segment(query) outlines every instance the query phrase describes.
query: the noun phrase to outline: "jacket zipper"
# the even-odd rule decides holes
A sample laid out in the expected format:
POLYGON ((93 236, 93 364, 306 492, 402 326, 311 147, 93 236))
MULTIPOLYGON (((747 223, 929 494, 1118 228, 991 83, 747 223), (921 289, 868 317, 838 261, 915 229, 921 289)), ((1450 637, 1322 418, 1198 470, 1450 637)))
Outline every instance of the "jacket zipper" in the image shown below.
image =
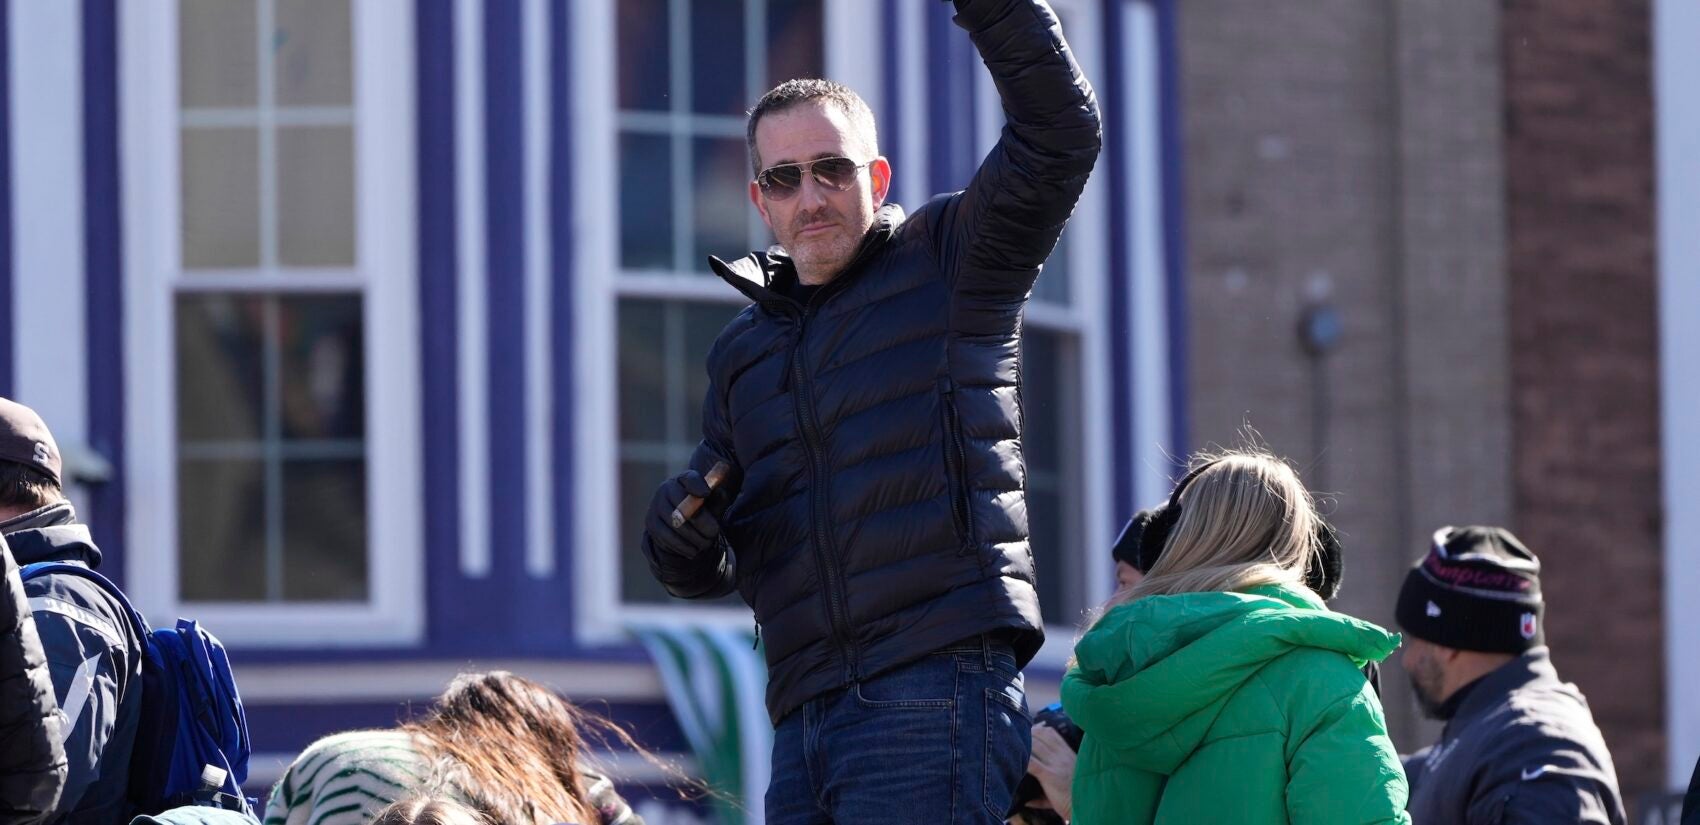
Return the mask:
POLYGON ((790 359, 795 410, 810 458, 814 477, 811 494, 814 513, 815 544, 818 564, 827 593, 833 634, 845 663, 848 681, 859 679, 859 668, 844 604, 843 588, 834 552, 829 548, 830 534, 826 527, 829 515, 824 489, 827 476, 825 458, 819 442, 819 433, 812 400, 812 389, 800 355, 812 306, 804 309, 799 321, 799 330, 790 359))
POLYGON ((972 516, 969 505, 966 476, 966 451, 962 442, 961 427, 954 390, 949 378, 941 378, 940 383, 945 418, 947 470, 953 515, 962 545, 962 551, 966 553, 974 548, 972 516))

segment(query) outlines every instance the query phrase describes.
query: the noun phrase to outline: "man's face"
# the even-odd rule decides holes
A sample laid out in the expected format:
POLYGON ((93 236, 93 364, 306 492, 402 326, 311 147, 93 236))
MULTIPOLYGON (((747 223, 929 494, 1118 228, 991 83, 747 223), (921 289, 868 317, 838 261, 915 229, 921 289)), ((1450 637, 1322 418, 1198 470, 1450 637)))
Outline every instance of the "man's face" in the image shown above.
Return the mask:
POLYGON ((1447 698, 1444 694, 1445 676, 1440 647, 1408 634, 1401 655, 1401 664, 1408 676, 1423 712, 1430 718, 1438 718, 1439 710, 1447 698))
POLYGON ((884 203, 889 188, 890 168, 885 160, 872 157, 873 149, 839 108, 824 101, 807 101, 782 111, 765 115, 758 123, 755 135, 757 154, 763 168, 831 157, 845 157, 868 167, 858 172, 848 190, 836 191, 804 173, 799 189, 787 197, 771 197, 752 181, 748 194, 780 243, 792 257, 805 282, 823 283, 839 273, 854 254, 873 221, 875 211, 884 203))

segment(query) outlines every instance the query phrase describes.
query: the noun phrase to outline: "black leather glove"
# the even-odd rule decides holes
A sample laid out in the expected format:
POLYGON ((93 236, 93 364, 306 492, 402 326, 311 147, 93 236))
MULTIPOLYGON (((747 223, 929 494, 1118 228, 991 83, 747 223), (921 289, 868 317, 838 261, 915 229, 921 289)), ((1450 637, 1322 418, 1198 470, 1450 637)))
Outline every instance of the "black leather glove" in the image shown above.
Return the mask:
POLYGON ((687 559, 693 559, 714 547, 720 538, 719 516, 724 507, 724 501, 712 491, 703 476, 694 470, 688 470, 660 484, 653 496, 645 521, 645 533, 654 549, 687 559), (704 499, 704 505, 678 528, 672 526, 672 514, 688 495, 695 495, 704 499))

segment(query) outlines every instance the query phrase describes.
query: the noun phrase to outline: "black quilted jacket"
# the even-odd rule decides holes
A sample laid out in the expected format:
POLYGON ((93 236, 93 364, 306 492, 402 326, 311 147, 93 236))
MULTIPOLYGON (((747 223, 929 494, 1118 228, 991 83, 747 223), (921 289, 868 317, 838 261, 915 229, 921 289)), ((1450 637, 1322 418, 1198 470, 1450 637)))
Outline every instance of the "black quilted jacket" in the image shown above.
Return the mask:
POLYGON ((909 662, 960 639, 1001 631, 1010 635, 1023 666, 1043 640, 1024 496, 1019 340, 1025 302, 1094 165, 1101 143, 1096 99, 1062 39, 1055 17, 1040 0, 957 0, 957 23, 968 31, 999 87, 1009 124, 965 191, 935 199, 906 220, 900 208, 884 206, 853 263, 803 305, 780 293, 797 275, 789 259, 775 250, 712 267, 754 302, 724 329, 708 356, 709 389, 703 408, 704 437, 691 463, 699 472, 724 459, 737 469, 720 550, 685 564, 665 554, 650 553, 652 571, 677 597, 714 597, 736 588, 753 608, 766 644, 769 713, 775 722, 812 697, 909 662))
POLYGON ((0 594, 0 824, 9 825, 44 821, 55 809, 67 778, 67 762, 61 739, 63 724, 43 648, 14 558, 4 539, 0 536, 0 573, 5 591, 0 594))

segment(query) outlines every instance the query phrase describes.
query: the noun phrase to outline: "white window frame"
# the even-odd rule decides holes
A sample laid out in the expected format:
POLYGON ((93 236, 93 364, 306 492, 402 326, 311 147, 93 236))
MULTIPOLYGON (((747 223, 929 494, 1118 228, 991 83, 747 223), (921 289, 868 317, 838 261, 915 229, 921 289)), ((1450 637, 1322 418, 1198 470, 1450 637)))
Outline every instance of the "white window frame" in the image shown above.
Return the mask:
POLYGON ((129 579, 133 600, 156 622, 185 612, 215 628, 226 643, 257 648, 313 648, 374 645, 416 645, 423 639, 423 556, 417 277, 413 20, 408 3, 351 2, 354 63, 357 264, 352 269, 276 269, 184 275, 181 265, 177 1, 122 4, 120 26, 125 313, 127 411, 129 579), (225 289, 266 294, 362 292, 369 600, 364 603, 182 602, 178 588, 179 571, 174 303, 181 291, 217 291, 225 289))
POLYGON ((1700 9, 1682 0, 1657 0, 1653 11, 1657 138, 1659 307, 1662 456, 1664 519, 1664 577, 1666 690, 1667 780, 1672 789, 1684 789, 1700 753, 1700 711, 1691 700, 1700 690, 1700 603, 1692 595, 1700 585, 1700 518, 1692 504, 1700 495, 1700 425, 1693 412, 1700 407, 1700 383, 1694 380, 1691 366, 1700 356, 1700 332, 1689 321, 1700 307, 1700 240, 1690 230, 1700 218, 1700 164, 1687 149, 1700 139, 1700 94, 1691 83, 1700 67, 1700 53, 1686 46, 1700 36, 1700 9))
MULTIPOLYGON (((589 644, 624 644, 630 640, 624 628, 632 624, 684 624, 749 629, 752 621, 749 607, 670 602, 659 604, 626 603, 621 595, 618 485, 611 480, 620 478, 618 408, 618 301, 623 298, 646 298, 722 304, 732 309, 747 304, 747 299, 716 277, 700 271, 622 270, 620 262, 617 149, 621 120, 616 91, 618 74, 615 0, 588 0, 572 3, 573 77, 595 79, 575 85, 572 118, 575 141, 575 372, 581 388, 574 438, 577 478, 599 480, 581 485, 575 527, 575 628, 580 641, 589 644)), ((881 49, 878 18, 868 14, 869 0, 822 0, 826 74, 858 91, 879 111, 881 49)))
MULTIPOLYGON (((1114 464, 1112 450, 1092 448, 1113 443, 1113 418, 1108 319, 1104 310, 1110 297, 1101 262, 1108 262, 1109 176, 1113 164, 1104 152, 1067 227, 1070 272, 1045 272, 1041 278, 1069 277, 1068 305, 1030 299, 1024 317, 1025 328, 1069 335, 1077 343, 1077 374, 1064 380, 1079 388, 1078 431, 1080 486, 1080 545, 1074 571, 1082 577, 1069 590, 1083 595, 1083 611, 1103 602, 1113 592, 1112 567, 1109 562, 1114 464)), ((1051 5, 1065 20, 1064 34, 1085 76, 1096 83, 1117 82, 1105 75, 1102 4, 1091 0, 1051 0, 1051 5)), ((984 154, 995 145, 1004 124, 1001 104, 990 74, 980 69, 975 86, 977 152, 984 154)), ((1046 615, 1046 642, 1034 659, 1035 665, 1061 668, 1070 656, 1083 614, 1046 615)), ((1064 571, 1044 569, 1042 563, 1038 575, 1061 575, 1064 571)))

